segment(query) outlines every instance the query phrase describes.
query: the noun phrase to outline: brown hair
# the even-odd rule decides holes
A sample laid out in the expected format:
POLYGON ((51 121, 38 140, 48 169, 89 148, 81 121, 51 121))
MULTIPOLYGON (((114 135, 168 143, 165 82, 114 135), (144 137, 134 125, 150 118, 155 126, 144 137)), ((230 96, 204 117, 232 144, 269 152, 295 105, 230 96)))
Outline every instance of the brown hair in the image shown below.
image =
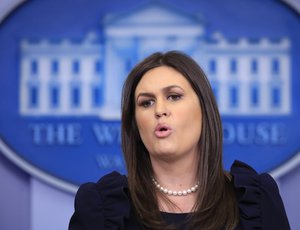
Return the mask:
POLYGON ((135 90, 139 82, 145 73, 151 69, 161 66, 166 66, 174 68, 186 78, 199 98, 200 105, 202 110, 202 129, 201 136, 199 140, 199 153, 198 174, 200 191, 198 194, 195 212, 191 216, 190 229, 196 229, 199 225, 202 229, 211 230, 220 229, 225 226, 228 229, 232 229, 238 224, 238 212, 237 203, 234 192, 229 179, 223 169, 222 158, 222 126, 219 111, 210 85, 208 80, 200 66, 190 57, 183 53, 176 51, 170 51, 166 53, 154 53, 135 66, 128 76, 123 87, 122 104, 122 146, 128 173, 128 183, 132 201, 135 210, 141 222, 146 228, 153 229, 166 229, 160 215, 155 189, 152 183, 151 176, 153 175, 151 163, 149 155, 140 137, 135 118, 135 101, 134 96, 135 90))

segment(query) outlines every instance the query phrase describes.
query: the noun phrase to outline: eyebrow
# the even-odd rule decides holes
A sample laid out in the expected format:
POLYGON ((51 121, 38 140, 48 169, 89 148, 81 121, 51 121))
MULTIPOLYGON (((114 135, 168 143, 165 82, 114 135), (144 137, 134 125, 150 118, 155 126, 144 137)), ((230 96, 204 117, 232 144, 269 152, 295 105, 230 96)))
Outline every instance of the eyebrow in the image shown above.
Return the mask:
MULTIPOLYGON (((169 91, 174 88, 178 88, 182 90, 183 90, 183 88, 177 85, 169 85, 171 86, 167 86, 163 88, 162 89, 162 90, 164 93, 169 91)), ((141 96, 150 97, 154 97, 154 94, 152 93, 146 92, 142 92, 138 94, 136 98, 137 99, 141 96)))

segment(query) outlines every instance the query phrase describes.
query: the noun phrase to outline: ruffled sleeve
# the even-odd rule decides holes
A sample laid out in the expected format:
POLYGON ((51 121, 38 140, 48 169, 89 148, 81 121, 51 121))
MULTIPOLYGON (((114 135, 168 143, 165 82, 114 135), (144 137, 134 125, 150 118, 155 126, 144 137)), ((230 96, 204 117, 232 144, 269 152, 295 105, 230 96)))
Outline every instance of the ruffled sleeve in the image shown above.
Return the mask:
POLYGON ((102 178, 96 183, 87 183, 80 186, 75 197, 75 211, 72 216, 69 225, 69 230, 87 230, 112 229, 110 230, 119 229, 125 229, 125 224, 130 224, 129 218, 131 214, 130 207, 130 203, 128 191, 127 180, 125 176, 123 176, 116 172, 108 174, 102 178))
POLYGON ((290 228, 282 200, 276 183, 272 177, 268 173, 259 174, 252 168, 248 165, 239 161, 235 161, 231 168, 231 173, 233 177, 233 183, 236 192, 240 213, 240 224, 243 230, 249 230, 260 229, 269 230, 289 230, 290 228))

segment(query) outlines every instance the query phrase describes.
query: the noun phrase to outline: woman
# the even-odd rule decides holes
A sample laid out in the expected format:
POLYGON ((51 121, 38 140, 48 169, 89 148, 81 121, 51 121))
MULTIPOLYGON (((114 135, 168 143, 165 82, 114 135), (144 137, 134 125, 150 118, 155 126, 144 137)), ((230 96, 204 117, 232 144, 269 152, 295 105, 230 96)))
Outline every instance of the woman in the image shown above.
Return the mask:
POLYGON ((284 208, 275 181, 267 174, 258 174, 246 164, 237 161, 232 165, 230 174, 225 172, 222 165, 222 127, 217 105, 207 78, 202 70, 193 59, 183 53, 172 51, 164 54, 160 53, 153 54, 145 59, 132 70, 124 84, 122 102, 122 146, 128 173, 127 177, 114 172, 103 177, 96 183, 88 183, 81 186, 77 193, 75 200, 75 210, 69 225, 69 230, 82 229, 199 229, 212 230, 229 229, 290 229, 284 208))

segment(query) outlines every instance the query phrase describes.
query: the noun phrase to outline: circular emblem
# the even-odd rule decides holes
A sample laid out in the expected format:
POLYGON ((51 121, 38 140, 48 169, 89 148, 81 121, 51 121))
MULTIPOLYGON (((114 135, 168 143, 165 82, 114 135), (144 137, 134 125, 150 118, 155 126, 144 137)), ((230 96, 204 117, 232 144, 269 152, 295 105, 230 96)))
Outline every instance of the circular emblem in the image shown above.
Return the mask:
POLYGON ((216 97, 223 120, 224 142, 224 160, 225 168, 229 168, 234 159, 245 161, 260 171, 272 171, 297 155, 299 150, 300 122, 299 89, 300 23, 299 16, 281 1, 243 1, 237 0, 230 3, 220 1, 188 2, 177 0, 167 3, 156 1, 105 2, 101 1, 63 1, 54 0, 50 1, 31 1, 25 2, 12 12, 0 25, 0 74, 1 78, 0 91, 0 151, 20 166, 34 175, 69 191, 74 191, 79 184, 88 181, 95 181, 105 173, 115 170, 126 173, 121 149, 120 106, 122 85, 130 69, 139 61, 149 54, 157 51, 180 50, 192 56, 203 68, 207 74, 216 97))

